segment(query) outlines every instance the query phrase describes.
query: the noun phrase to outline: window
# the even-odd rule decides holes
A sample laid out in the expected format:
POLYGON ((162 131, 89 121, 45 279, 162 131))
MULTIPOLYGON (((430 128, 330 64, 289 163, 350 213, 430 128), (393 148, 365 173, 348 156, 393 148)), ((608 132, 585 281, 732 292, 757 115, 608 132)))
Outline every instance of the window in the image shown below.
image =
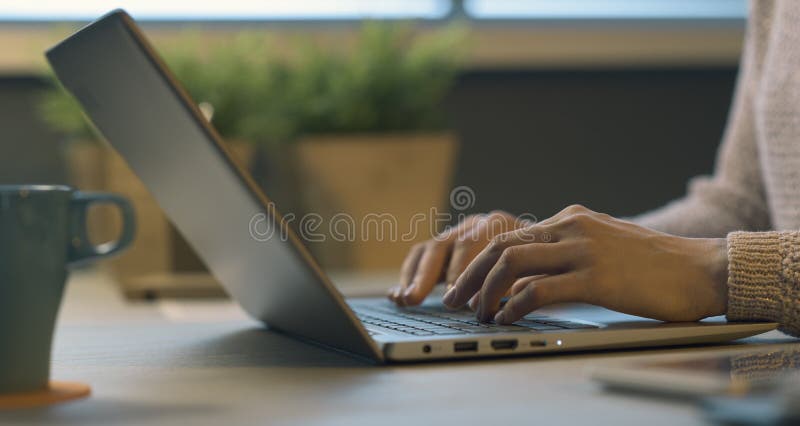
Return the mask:
POLYGON ((468 16, 478 19, 743 19, 746 15, 746 0, 568 0, 464 0, 464 8, 468 16))
POLYGON ((746 15, 746 0, 377 0, 304 0, 296 1, 274 0, 236 0, 214 1, 182 0, 121 0, 114 2, 103 0, 47 0, 29 1, 20 0, 0 2, 0 21, 83 21, 95 19, 113 7, 124 7, 136 20, 175 21, 331 21, 372 19, 417 19, 440 20, 456 17, 466 17, 475 21, 492 20, 587 20, 591 19, 636 20, 648 19, 685 20, 742 20, 746 15))
POLYGON ((389 19, 407 19, 411 18, 434 19, 446 16, 451 8, 451 0, 382 0, 378 1, 360 0, 305 0, 301 1, 255 0, 200 1, 194 0, 124 0, 113 2, 102 0, 42 0, 38 1, 20 1, 0 3, 0 20, 11 21, 77 21, 94 19, 107 12, 113 7, 125 8, 136 20, 220 20, 224 21, 259 20, 284 20, 289 21, 312 20, 346 20, 372 18, 389 19))

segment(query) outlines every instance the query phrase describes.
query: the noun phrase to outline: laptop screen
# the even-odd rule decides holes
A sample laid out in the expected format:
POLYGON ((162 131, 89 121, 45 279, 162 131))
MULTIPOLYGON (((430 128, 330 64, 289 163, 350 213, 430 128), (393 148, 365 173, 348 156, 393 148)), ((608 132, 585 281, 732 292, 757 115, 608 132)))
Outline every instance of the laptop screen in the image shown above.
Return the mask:
POLYGON ((247 173, 237 168, 219 138, 172 76, 125 11, 115 11, 84 28, 47 52, 47 57, 61 83, 74 95, 105 139, 119 152, 157 201, 166 214, 233 298, 251 315, 277 329, 372 358, 381 357, 374 343, 297 238, 289 231, 267 233, 280 230, 279 217, 247 173), (263 228, 254 236, 253 223, 263 228))

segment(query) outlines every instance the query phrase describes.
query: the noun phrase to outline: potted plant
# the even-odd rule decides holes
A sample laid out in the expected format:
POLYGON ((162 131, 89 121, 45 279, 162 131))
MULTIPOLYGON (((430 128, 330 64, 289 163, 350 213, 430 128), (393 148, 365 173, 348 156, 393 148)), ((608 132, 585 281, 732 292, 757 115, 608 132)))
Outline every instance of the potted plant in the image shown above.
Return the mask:
POLYGON ((425 36, 414 35, 408 27, 393 25, 368 25, 363 28, 353 51, 343 56, 312 46, 302 51, 291 86, 294 96, 305 100, 298 107, 300 116, 296 139, 292 145, 304 212, 319 215, 328 238, 323 241, 308 241, 311 248, 326 266, 347 269, 397 269, 413 243, 431 237, 432 218, 429 214, 431 207, 447 212, 445 204, 455 162, 457 142, 447 125, 442 106, 443 100, 453 83, 460 64, 464 35, 458 27, 425 36), (343 214, 352 218, 356 228, 345 238, 332 238, 332 219, 343 214), (414 223, 414 216, 425 213, 424 220, 414 223))

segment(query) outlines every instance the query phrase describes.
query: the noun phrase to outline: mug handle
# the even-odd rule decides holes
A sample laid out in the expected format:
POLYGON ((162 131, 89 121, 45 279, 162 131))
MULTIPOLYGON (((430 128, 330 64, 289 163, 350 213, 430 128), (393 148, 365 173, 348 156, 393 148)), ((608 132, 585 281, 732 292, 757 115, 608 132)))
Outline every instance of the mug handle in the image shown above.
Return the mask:
POLYGON ((70 205, 70 242, 68 257, 68 262, 76 262, 113 255, 129 246, 134 237, 136 226, 134 210, 130 203, 123 197, 112 193, 96 192, 78 192, 73 193, 70 205), (88 209, 91 204, 106 203, 115 205, 119 208, 123 224, 121 234, 117 240, 95 245, 91 244, 88 236, 87 223, 88 209))

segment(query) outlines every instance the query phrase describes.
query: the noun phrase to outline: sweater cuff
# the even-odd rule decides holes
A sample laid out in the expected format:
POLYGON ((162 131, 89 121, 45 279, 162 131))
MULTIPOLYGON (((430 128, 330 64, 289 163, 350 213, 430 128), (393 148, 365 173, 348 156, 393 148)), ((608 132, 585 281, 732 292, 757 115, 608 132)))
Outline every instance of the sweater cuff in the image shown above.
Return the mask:
POLYGON ((744 321, 748 320, 781 322, 783 318, 784 289, 782 272, 783 266, 781 232, 733 232, 727 235, 728 257, 728 300, 727 319, 733 321, 744 321))

